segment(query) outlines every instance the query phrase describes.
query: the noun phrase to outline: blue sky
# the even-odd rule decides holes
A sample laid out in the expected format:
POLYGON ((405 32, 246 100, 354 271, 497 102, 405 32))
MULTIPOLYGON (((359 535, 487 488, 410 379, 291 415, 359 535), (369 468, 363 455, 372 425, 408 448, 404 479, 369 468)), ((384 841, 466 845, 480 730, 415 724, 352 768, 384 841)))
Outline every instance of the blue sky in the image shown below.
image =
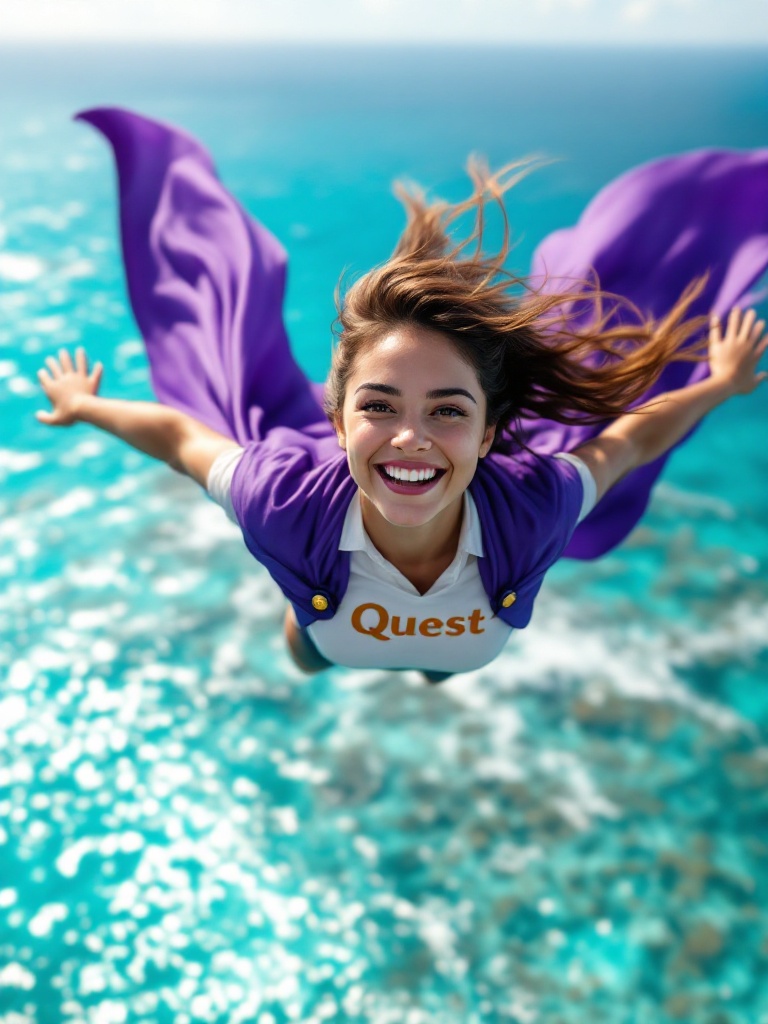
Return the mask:
POLYGON ((594 43, 669 45, 768 45, 768 0, 1 0, 0 42, 101 40, 128 41, 350 41, 540 43, 583 45, 594 43))

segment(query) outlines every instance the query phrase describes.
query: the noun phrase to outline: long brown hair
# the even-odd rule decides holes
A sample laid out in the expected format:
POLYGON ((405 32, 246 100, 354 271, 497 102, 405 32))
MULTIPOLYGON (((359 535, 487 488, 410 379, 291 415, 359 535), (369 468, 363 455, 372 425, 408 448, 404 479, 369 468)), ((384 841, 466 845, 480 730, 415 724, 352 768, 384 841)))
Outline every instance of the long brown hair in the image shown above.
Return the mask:
POLYGON ((544 282, 533 285, 504 266, 512 245, 503 194, 541 162, 531 158, 518 161, 493 174, 475 157, 467 164, 474 191, 463 203, 429 202, 421 190, 397 183, 394 190, 406 208, 407 224, 390 259, 359 278, 343 295, 337 290, 336 342, 326 392, 326 412, 334 423, 340 420, 346 386, 357 355, 393 327, 412 324, 438 331, 447 336, 475 371, 488 403, 487 422, 496 426, 495 448, 524 447, 521 417, 542 417, 562 422, 601 423, 621 415, 648 390, 671 360, 702 362, 706 357, 706 338, 692 343, 708 322, 707 316, 688 317, 688 311, 706 284, 706 276, 693 280, 667 315, 657 321, 647 317, 629 300, 601 289, 596 275, 575 282, 570 289, 544 293, 544 282), (496 253, 483 252, 487 207, 492 200, 501 212, 504 240, 496 253), (466 238, 453 243, 448 230, 461 215, 474 211, 474 228, 466 238))

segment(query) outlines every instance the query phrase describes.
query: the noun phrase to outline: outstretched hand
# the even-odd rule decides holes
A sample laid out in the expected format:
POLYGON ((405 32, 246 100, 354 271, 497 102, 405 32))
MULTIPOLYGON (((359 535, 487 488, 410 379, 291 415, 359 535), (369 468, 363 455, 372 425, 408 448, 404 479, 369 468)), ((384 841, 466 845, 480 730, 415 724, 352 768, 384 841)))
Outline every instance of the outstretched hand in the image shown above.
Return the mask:
POLYGON ((735 306, 729 314, 726 328, 724 333, 719 317, 712 315, 709 336, 709 362, 712 377, 728 383, 733 394, 750 394, 768 375, 768 371, 756 372, 759 360, 768 348, 768 335, 764 334, 766 324, 764 320, 756 321, 756 312, 751 308, 744 313, 735 306))
POLYGON ((53 408, 50 412, 38 411, 35 416, 40 422, 54 426, 66 426, 77 422, 77 406, 80 396, 86 394, 95 395, 98 391, 103 371, 103 364, 97 361, 90 375, 85 350, 80 346, 75 353, 76 365, 73 365, 71 357, 66 349, 60 349, 58 359, 52 356, 46 357, 46 363, 50 371, 40 369, 37 374, 40 383, 53 408))

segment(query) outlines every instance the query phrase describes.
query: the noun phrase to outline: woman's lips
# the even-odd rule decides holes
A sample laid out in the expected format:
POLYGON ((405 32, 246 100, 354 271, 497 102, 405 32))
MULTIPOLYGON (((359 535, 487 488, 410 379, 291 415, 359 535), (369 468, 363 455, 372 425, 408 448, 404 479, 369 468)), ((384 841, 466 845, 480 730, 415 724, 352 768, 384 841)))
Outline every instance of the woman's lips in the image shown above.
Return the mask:
POLYGON ((435 476, 428 480, 409 482, 394 479, 387 474, 383 465, 379 464, 375 466, 378 473, 389 489, 395 493, 399 494, 416 495, 425 493, 433 488, 445 474, 446 470, 440 469, 436 469, 435 476))

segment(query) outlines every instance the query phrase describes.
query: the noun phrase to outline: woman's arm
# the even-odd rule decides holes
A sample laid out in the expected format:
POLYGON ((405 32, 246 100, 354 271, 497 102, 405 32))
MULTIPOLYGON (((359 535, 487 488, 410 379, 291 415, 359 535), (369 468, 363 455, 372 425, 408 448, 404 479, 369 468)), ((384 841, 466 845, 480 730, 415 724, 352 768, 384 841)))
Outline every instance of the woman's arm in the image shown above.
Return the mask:
POLYGON ((650 402, 615 420, 596 438, 574 450, 574 454, 586 463, 596 480, 598 501, 610 488, 632 470, 656 459, 667 451, 710 411, 734 395, 751 393, 768 375, 765 371, 757 374, 756 369, 761 357, 768 347, 768 336, 763 336, 765 321, 755 322, 756 313, 752 308, 743 315, 737 307, 730 312, 726 332, 722 333, 719 318, 712 317, 709 339, 710 376, 703 381, 657 397, 650 402))
POLYGON ((68 426, 78 422, 87 422, 118 437, 133 447, 168 464, 177 471, 189 476, 202 486, 206 487, 209 470, 215 458, 226 449, 239 446, 236 441, 211 429, 185 413, 160 403, 105 399, 97 395, 103 371, 103 365, 97 362, 89 375, 86 355, 82 348, 77 348, 74 365, 66 349, 60 349, 58 360, 50 355, 46 360, 50 371, 38 370, 38 378, 53 407, 50 412, 39 411, 36 415, 40 422, 53 426, 68 426))

